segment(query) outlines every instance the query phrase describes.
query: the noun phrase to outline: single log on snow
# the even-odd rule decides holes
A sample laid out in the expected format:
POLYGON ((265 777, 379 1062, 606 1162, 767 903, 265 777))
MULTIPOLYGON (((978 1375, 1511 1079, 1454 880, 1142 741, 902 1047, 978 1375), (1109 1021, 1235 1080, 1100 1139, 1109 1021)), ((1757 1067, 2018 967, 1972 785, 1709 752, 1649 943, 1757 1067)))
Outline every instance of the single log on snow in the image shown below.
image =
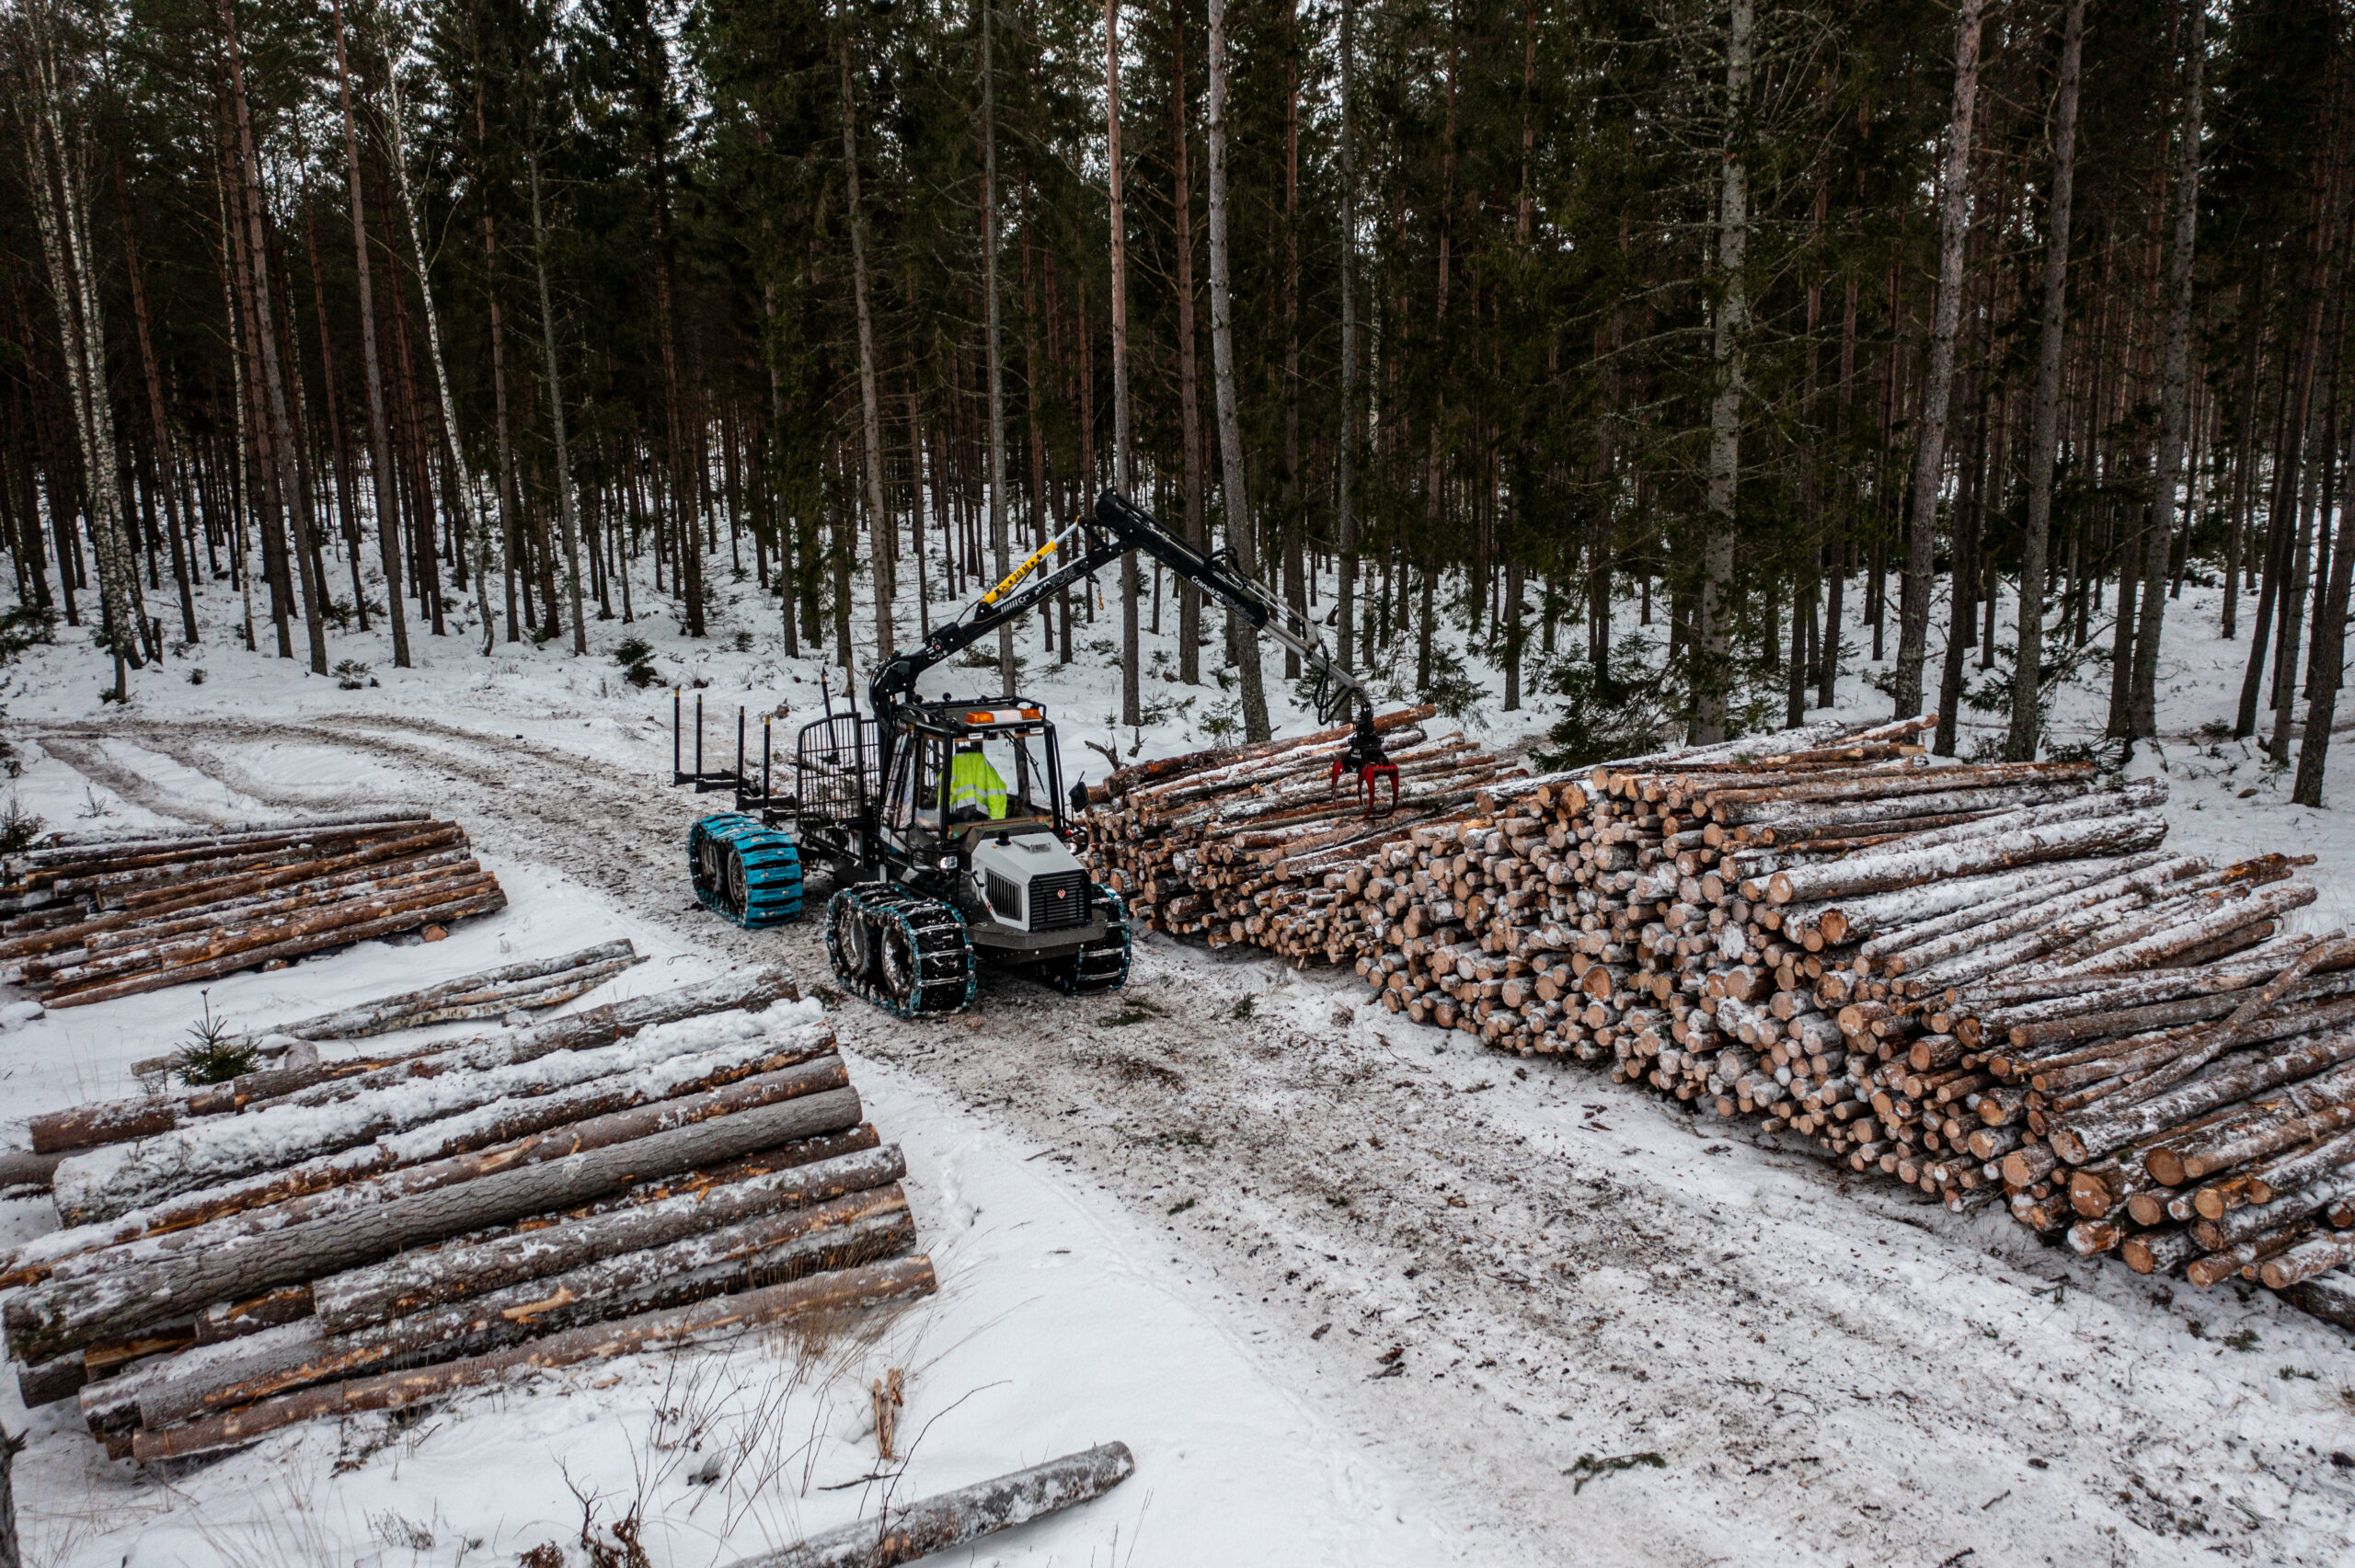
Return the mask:
POLYGON ((142 1460, 180 1458, 241 1445, 270 1431, 319 1416, 403 1407, 499 1380, 511 1372, 559 1367, 694 1341, 707 1334, 867 1308, 931 1293, 936 1287, 931 1260, 921 1255, 832 1273, 603 1324, 582 1326, 498 1352, 423 1368, 352 1380, 272 1400, 183 1426, 136 1435, 132 1451, 142 1460))
POLYGON ((852 1524, 775 1551, 738 1561, 731 1568, 887 1568, 918 1560, 1098 1497, 1132 1474, 1136 1464, 1126 1444, 1115 1442, 898 1508, 887 1506, 877 1519, 852 1524))

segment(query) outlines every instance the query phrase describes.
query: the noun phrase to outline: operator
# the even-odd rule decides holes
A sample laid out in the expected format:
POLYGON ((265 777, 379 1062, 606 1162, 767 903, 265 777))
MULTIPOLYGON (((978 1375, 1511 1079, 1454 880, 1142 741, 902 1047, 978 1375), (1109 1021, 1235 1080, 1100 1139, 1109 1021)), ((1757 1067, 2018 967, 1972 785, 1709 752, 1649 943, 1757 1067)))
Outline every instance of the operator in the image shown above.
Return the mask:
POLYGON ((1006 789, 1004 779, 985 755, 980 739, 967 739, 957 742, 949 778, 948 818, 952 823, 1004 819, 1006 815, 1006 789))

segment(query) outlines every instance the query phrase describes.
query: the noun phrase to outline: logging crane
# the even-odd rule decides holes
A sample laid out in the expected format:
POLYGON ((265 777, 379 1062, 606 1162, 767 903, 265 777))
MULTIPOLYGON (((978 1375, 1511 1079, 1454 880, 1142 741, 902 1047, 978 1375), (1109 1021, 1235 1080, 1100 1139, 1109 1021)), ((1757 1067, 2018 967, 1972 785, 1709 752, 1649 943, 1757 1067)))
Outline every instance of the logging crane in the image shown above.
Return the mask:
POLYGON ((916 688, 931 670, 1134 550, 1145 553, 1300 656, 1313 674, 1319 724, 1353 714, 1353 738, 1331 765, 1327 786, 1338 796, 1346 778, 1373 817, 1396 807, 1399 773, 1384 753, 1364 685, 1330 656, 1314 626, 1237 565, 1229 550, 1198 551, 1117 491, 1107 489, 1088 512, 1032 554, 955 619, 879 667, 868 683, 868 712, 828 710, 798 734, 792 795, 768 794, 765 729, 762 782, 753 790, 740 760, 733 775, 674 770, 674 782, 736 790, 738 810, 701 818, 691 832, 688 859, 699 900, 748 929, 785 922, 801 915, 804 862, 825 866, 837 887, 825 908, 825 938, 831 965, 844 988, 904 1017, 958 1012, 976 995, 980 958, 1027 972, 1074 995, 1118 990, 1128 976, 1131 944, 1124 899, 1091 879, 1073 846, 1086 786, 1063 787, 1055 726, 1040 703, 1020 696, 922 700, 916 688))

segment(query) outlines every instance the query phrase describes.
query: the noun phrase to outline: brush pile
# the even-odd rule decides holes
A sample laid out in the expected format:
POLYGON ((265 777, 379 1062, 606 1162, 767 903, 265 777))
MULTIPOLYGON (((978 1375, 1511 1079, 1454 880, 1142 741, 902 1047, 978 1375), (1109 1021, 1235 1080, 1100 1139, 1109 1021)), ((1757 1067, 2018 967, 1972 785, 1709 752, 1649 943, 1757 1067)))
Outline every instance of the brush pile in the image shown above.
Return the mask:
POLYGON ((500 910, 507 900, 495 877, 474 860, 463 828, 411 811, 339 819, 256 823, 229 828, 60 836, 0 864, 0 962, 6 978, 48 1007, 75 1006, 268 966, 355 942, 411 932, 440 933, 455 921, 500 910))
POLYGON ((409 1405, 527 1368, 565 1365, 927 1293, 934 1283, 899 1184, 904 1162, 863 1119, 827 1021, 775 970, 607 1004, 539 1024, 387 1056, 281 1066, 217 1084, 35 1118, 35 1144, 66 1153, 52 1175, 60 1229, 0 1257, 0 1286, 16 1287, 0 1316, 28 1406, 75 1397, 93 1433, 112 1455, 162 1459, 217 1450, 311 1417, 409 1405))
MULTIPOLYGON (((1718 1116, 1748 1118, 1862 1173, 1888 1174, 1960 1211, 1999 1198, 2037 1230, 2207 1285, 2236 1273, 2298 1292, 2301 1305, 2355 1324, 2354 1241, 2355 943, 2284 934, 2286 918, 2317 896, 2280 854, 2223 866, 2164 850, 2163 782, 2118 783, 2083 762, 1931 766, 1913 738, 1934 716, 1853 733, 1821 726, 1717 748, 1528 778, 1507 769, 1407 790, 1400 812, 1379 823, 1334 807, 1271 842, 1258 836, 1324 780, 1301 781, 1303 757, 1330 738, 1165 762, 1115 775, 1093 822, 1099 871, 1164 930, 1258 944, 1289 959, 1352 963, 1386 1009, 1522 1055, 1568 1055, 1718 1116)), ((1428 755, 1472 758, 1409 731, 1428 755)))

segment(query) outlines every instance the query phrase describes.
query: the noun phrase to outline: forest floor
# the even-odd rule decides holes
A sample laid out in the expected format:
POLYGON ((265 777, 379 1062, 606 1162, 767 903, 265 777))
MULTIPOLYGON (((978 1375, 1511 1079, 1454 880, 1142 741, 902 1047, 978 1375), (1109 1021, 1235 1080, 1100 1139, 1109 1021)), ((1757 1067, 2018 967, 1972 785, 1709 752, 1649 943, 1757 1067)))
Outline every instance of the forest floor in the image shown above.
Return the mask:
MULTIPOLYGON (((852 1334, 781 1338, 577 1370, 439 1406, 409 1424, 376 1416, 278 1435, 224 1460, 159 1474, 104 1460, 66 1404, 27 1413, 0 1381, 0 1425, 34 1435, 17 1478, 33 1561, 63 1564, 491 1563, 638 1507, 655 1564, 718 1563, 875 1507, 1118 1436, 1138 1453, 1138 1477, 1103 1503, 987 1542, 971 1560, 1028 1565, 1236 1562, 1717 1563, 2344 1562, 2355 1549, 2355 1343, 2260 1292, 2200 1292, 2045 1247, 1996 1212, 1965 1219, 1562 1063, 1505 1059, 1371 1008, 1352 977, 1143 938, 1128 991, 1083 1002, 994 977, 970 1018, 909 1024, 850 1002, 834 1015, 872 1121, 906 1148, 920 1239, 939 1265, 942 1294, 852 1334), (866 1380, 907 1367, 914 1457, 896 1482, 875 1482, 866 1380)), ((226 625, 102 709, 98 662, 81 644, 38 649, 12 670, 4 701, 25 766, 15 797, 60 829, 413 804, 464 822, 511 904, 431 949, 376 944, 210 987, 213 1011, 254 1024, 624 934, 656 956, 622 983, 647 991, 743 964, 782 961, 813 987, 827 978, 814 923, 751 935, 695 906, 681 864, 687 825, 708 802, 668 788, 669 692, 622 682, 610 648, 632 633, 653 644, 662 681, 705 680, 712 747, 731 743, 734 706, 815 708, 819 666, 780 658, 748 584, 694 645, 664 617, 595 627, 595 655, 422 638, 418 670, 385 669, 377 638, 338 637, 335 656, 379 660, 358 691, 232 646, 226 625)), ((2204 727, 2228 718, 2246 647, 2214 640, 2212 595, 2188 590, 2170 633, 2162 729, 2131 767, 2167 774, 2176 846, 2232 857, 2266 848, 2319 854, 2314 927, 2355 921, 2355 813, 2289 807, 2287 776, 2204 727)), ((198 1013, 197 998, 168 991, 44 1017, 0 1036, 0 1123, 130 1087, 129 1062, 167 1048, 198 1013)), ((1027 647, 1026 687, 1063 719, 1066 769, 1101 776, 1100 746, 1153 756, 1201 744, 1228 695, 1166 681, 1167 638, 1149 668, 1150 728, 1118 732, 1114 619, 1100 615, 1068 669, 1027 647)), ((1528 738, 1550 713, 1498 714, 1496 675, 1445 633, 1481 703, 1468 727, 1500 746, 1528 738)), ((2056 735, 2081 742, 2098 725, 2097 666, 2057 704, 2056 735)), ((46 1202, 0 1204, 0 1242, 53 1225, 46 1202)), ((1855 665, 1843 713, 1886 712, 1855 665)), ((2355 755, 2328 798, 2355 807, 2355 755)))

